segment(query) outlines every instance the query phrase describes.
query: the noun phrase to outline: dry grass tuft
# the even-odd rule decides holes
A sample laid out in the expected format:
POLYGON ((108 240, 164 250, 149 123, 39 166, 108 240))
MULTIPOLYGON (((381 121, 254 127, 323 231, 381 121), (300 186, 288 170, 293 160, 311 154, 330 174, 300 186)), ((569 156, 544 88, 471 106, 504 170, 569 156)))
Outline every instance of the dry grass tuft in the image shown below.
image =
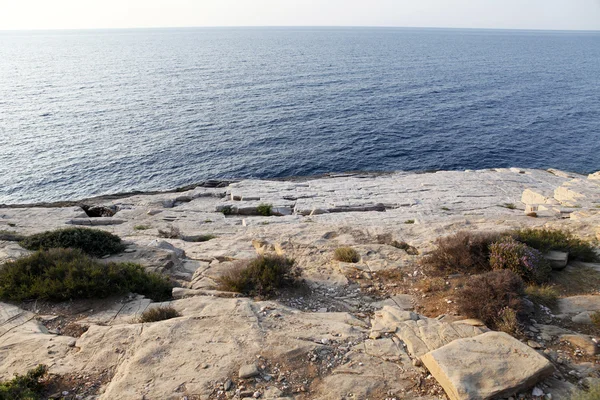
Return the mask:
POLYGON ((148 309, 142 313, 139 319, 139 323, 145 323, 156 322, 170 319, 179 317, 182 315, 176 310, 170 306, 166 306, 164 307, 156 307, 148 309))
POLYGON ((360 260, 360 254, 354 249, 350 247, 342 247, 335 250, 334 255, 334 260, 350 263, 358 263, 360 260))
POLYGON ((530 285, 525 290, 526 295, 535 303, 543 305, 550 308, 555 306, 558 302, 559 294, 555 287, 548 285, 544 285, 540 286, 530 285))
POLYGON ((218 279, 218 288, 221 290, 241 293, 246 295, 263 297, 267 298, 275 296, 280 289, 296 285, 299 272, 294 268, 295 261, 286 257, 271 255, 260 256, 246 263, 241 263, 237 265, 228 273, 218 279))

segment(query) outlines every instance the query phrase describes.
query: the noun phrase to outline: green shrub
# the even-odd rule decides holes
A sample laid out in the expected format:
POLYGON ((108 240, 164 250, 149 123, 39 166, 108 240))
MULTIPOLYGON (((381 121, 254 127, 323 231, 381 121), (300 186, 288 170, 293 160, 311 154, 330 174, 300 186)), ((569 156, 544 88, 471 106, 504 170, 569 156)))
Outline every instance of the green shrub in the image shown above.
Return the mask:
POLYGON ((53 249, 45 251, 39 251, 29 256, 10 262, 5 263, 0 269, 0 298, 7 300, 20 301, 30 299, 44 299, 58 301, 86 298, 102 298, 112 295, 133 292, 141 294, 158 301, 170 298, 172 288, 168 279, 158 274, 146 272, 140 265, 128 263, 114 263, 104 264, 89 257, 80 250, 74 249, 53 249))
POLYGON ((493 271, 478 275, 472 276, 458 294, 456 302, 459 313, 464 316, 472 318, 477 318, 481 320, 492 329, 512 324, 510 313, 507 309, 513 310, 516 316, 522 309, 522 299, 524 292, 524 285, 522 279, 509 270, 502 270, 500 271, 493 271))
POLYGON ((591 243, 574 237, 572 233, 562 230, 540 229, 524 229, 511 232, 511 236, 517 240, 544 253, 551 251, 560 251, 569 252, 570 258, 576 260, 588 262, 600 261, 597 256, 591 243))
POLYGON ((224 206, 221 211, 223 215, 227 216, 232 214, 233 212, 233 207, 231 206, 224 206))
POLYGON ((136 225, 135 227, 134 225, 134 230, 139 231, 141 231, 151 229, 151 226, 149 225, 136 225))
POLYGON ((361 257, 358 252, 354 249, 350 247, 342 247, 336 249, 334 253, 334 260, 350 263, 358 263, 361 257))
POLYGON ((552 307, 556 305, 558 301, 559 294, 557 290, 553 287, 548 285, 544 285, 540 286, 531 285, 526 288, 525 292, 528 297, 535 303, 543 305, 547 307, 552 307))
POLYGON ((148 309, 142 313, 139 319, 139 322, 144 323, 156 322, 170 319, 179 317, 182 315, 176 310, 170 306, 166 306, 164 307, 156 307, 148 309))
POLYGON ((218 279, 219 289, 221 290, 237 292, 252 296, 269 297, 276 295, 279 289, 294 285, 298 274, 294 267, 295 263, 294 260, 279 256, 266 255, 268 256, 260 256, 250 261, 246 264, 239 264, 228 273, 218 279))
POLYGON ((489 245, 499 239, 501 235, 495 234, 472 233, 464 231, 462 231, 447 237, 441 238, 436 241, 436 248, 427 256, 422 261, 424 267, 433 275, 457 273, 479 273, 491 270, 489 263, 489 245))
POLYGON ((23 247, 30 250, 46 250, 54 248, 72 248, 79 249, 91 256, 97 257, 101 257, 108 254, 116 254, 121 252, 126 248, 119 237, 110 233, 101 230, 81 228, 66 228, 68 229, 55 230, 29 236, 22 240, 19 244, 23 247))
POLYGON ((272 205, 268 204, 260 204, 257 208, 257 212, 259 215, 266 216, 271 216, 272 214, 272 205))
POLYGON ((16 375, 11 381, 0 383, 0 400, 41 400, 45 386, 43 382, 41 382, 47 374, 47 367, 43 365, 39 365, 39 366, 27 372, 25 376, 16 375))
POLYGON ((506 269, 510 270, 521 277, 525 281, 533 283, 541 283, 545 282, 549 279, 552 268, 550 264, 543 256, 541 252, 511 238, 506 238, 490 245, 490 265, 492 269, 497 270, 506 269))
POLYGON ((408 224, 415 224, 415 220, 413 219, 409 219, 411 220, 407 220, 403 223, 408 224))

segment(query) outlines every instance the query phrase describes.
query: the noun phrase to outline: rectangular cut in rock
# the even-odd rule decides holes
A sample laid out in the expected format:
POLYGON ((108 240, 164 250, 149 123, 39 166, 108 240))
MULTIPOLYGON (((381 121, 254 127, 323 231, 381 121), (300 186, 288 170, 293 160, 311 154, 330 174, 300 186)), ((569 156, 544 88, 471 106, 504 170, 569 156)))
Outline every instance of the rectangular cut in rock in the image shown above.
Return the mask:
POLYGON ((489 332, 475 337, 456 340, 436 350, 430 352, 421 357, 423 363, 442 386, 451 400, 485 400, 497 398, 506 398, 518 392, 529 388, 553 373, 554 367, 547 359, 528 346, 507 334, 502 332, 489 332))

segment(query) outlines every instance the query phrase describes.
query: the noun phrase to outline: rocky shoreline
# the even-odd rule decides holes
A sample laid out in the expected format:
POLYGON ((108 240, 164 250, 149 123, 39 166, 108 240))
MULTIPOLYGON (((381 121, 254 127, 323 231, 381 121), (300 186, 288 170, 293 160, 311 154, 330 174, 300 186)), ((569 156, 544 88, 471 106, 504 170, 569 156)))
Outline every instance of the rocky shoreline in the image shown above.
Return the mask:
MULTIPOLYGON (((435 239, 461 231, 497 232, 526 227, 562 228, 596 244, 600 239, 600 173, 587 176, 560 171, 511 168, 461 172, 357 174, 293 180, 213 182, 170 192, 122 194, 80 201, 40 205, 1 206, 0 231, 26 235, 72 226, 99 228, 120 236, 128 246, 122 254, 107 256, 104 261, 131 261, 167 275, 178 284, 169 303, 182 317, 154 323, 136 323, 136 317, 146 309, 162 305, 137 295, 93 301, 4 303, 0 303, 0 379, 6 380, 39 364, 48 365, 51 373, 65 377, 64 398, 99 399, 215 399, 238 398, 349 399, 441 399, 534 398, 568 399, 573 391, 587 387, 600 377, 597 338, 589 315, 600 310, 600 292, 561 296, 557 306, 544 314, 534 313, 520 338, 493 331, 480 322, 457 315, 452 297, 434 305, 426 291, 416 289, 426 277, 418 261, 433 248, 435 239), (283 254, 296 260, 307 287, 283 294, 272 301, 261 301, 217 290, 215 282, 238 261, 269 253, 283 254), (340 246, 352 246, 361 255, 358 264, 333 261, 332 252, 340 246), (407 243, 407 248, 399 248, 392 243, 407 243)), ((0 241, 0 264, 30 253, 13 241, 0 241)), ((566 267, 564 274, 576 274, 583 268, 590 274, 600 274, 600 264, 576 262, 566 267)))

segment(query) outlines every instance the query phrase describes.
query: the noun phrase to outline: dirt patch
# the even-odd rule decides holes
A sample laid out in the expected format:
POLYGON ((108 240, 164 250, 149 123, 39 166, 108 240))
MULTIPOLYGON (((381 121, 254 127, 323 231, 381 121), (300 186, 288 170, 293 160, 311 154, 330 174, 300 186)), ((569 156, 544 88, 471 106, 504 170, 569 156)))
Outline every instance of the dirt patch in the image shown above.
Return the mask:
POLYGON ((109 383, 114 375, 114 371, 111 369, 98 374, 85 374, 49 375, 46 383, 45 398, 52 399, 71 400, 80 399, 99 394, 102 388, 109 383))

